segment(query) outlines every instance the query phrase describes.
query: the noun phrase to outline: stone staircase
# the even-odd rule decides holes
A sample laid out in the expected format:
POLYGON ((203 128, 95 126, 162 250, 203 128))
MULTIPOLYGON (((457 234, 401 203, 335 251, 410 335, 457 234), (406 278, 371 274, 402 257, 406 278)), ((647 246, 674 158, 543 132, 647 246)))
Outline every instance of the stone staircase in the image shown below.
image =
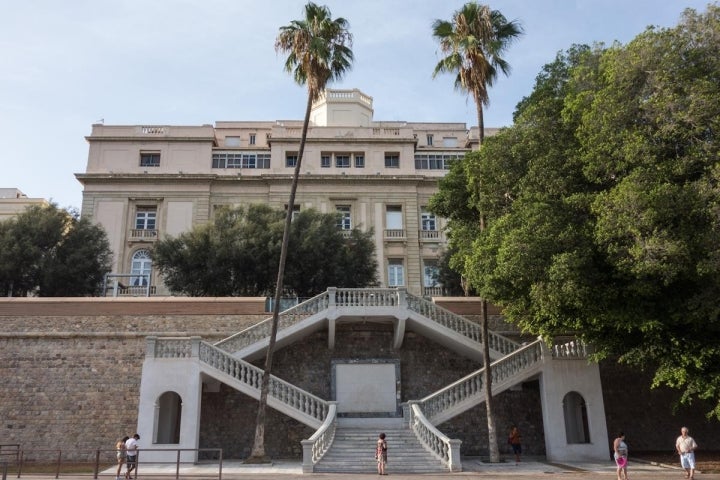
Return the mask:
POLYGON ((337 427, 332 446, 315 467, 314 473, 337 473, 372 474, 377 472, 377 466, 374 456, 376 442, 380 432, 385 432, 388 444, 388 462, 386 471, 390 474, 395 473, 444 473, 448 472, 436 457, 422 446, 413 432, 406 428, 389 428, 385 429, 352 427, 337 427))

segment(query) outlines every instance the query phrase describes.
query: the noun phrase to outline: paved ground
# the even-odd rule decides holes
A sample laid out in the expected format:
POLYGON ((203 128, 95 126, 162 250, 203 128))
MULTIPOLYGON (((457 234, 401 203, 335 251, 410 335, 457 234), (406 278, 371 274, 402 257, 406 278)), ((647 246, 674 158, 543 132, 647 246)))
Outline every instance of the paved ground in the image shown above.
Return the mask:
MULTIPOLYGON (((527 459, 518 465, 514 463, 491 464, 483 463, 478 459, 464 458, 463 463, 464 472, 441 474, 405 474, 393 472, 391 463, 387 466, 388 476, 396 480, 420 479, 425 480, 455 479, 464 480, 503 478, 510 478, 519 480, 558 477, 564 480, 616 480, 614 465, 610 462, 600 463, 587 463, 573 462, 562 464, 552 464, 539 459, 527 459)), ((272 479, 285 480, 314 479, 331 480, 380 479, 376 473, 371 473, 375 467, 370 464, 368 474, 302 474, 300 463, 277 461, 267 465, 245 465, 238 461, 228 461, 223 463, 222 478, 226 480, 268 480, 272 479)), ((671 479, 684 480, 684 472, 677 465, 662 465, 634 462, 630 462, 628 472, 629 480, 671 479)), ((217 479, 219 471, 218 465, 194 465, 181 468, 180 479, 217 479)), ((146 480, 175 478, 175 467, 166 465, 146 465, 140 464, 138 480, 146 480)), ((696 473, 696 480, 720 480, 720 474, 710 474, 696 473)), ((60 480, 88 480, 93 476, 83 476, 61 475, 60 480)), ((101 472, 100 480, 114 480, 114 471, 101 472)), ((20 478, 27 480, 48 480, 55 475, 41 477, 24 475, 20 478)))

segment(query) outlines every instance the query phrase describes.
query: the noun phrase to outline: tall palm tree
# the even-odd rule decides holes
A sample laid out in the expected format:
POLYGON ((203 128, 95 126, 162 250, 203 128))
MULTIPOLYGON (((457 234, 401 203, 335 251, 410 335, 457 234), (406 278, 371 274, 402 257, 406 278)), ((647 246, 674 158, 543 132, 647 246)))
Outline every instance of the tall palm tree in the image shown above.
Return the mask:
MULTIPOLYGON (((508 21, 500 12, 475 2, 469 2, 454 13, 451 21, 437 20, 432 25, 434 37, 439 41, 441 50, 446 56, 439 61, 434 70, 433 77, 441 73, 456 73, 455 88, 472 94, 477 110, 479 133, 479 148, 483 145, 484 137, 484 122, 483 107, 489 104, 488 88, 492 86, 499 71, 509 75, 510 66, 501 56, 511 43, 522 34, 522 27, 515 21, 508 21)), ((492 389, 492 377, 490 369, 490 362, 487 300, 483 298, 481 304, 481 336, 483 349, 484 377, 484 387, 488 433, 488 445, 490 461, 499 463, 500 459, 493 408, 492 389)), ((480 231, 485 229, 485 215, 480 211, 480 231)))
POLYGON ((349 24, 344 18, 332 19, 330 9, 310 2, 304 8, 304 19, 291 21, 289 25, 281 27, 275 43, 275 50, 288 55, 284 67, 287 72, 292 74, 298 84, 307 86, 308 96, 297 160, 294 171, 286 215, 274 300, 270 339, 267 352, 258 411, 254 444, 249 461, 267 461, 264 445, 264 429, 268 390, 278 326, 280 300, 283 289, 283 280, 289 241, 289 235, 298 181, 307 135, 312 104, 323 93, 328 82, 340 79, 350 69, 353 58, 352 48, 352 36, 348 30, 349 24))
POLYGON ((501 56, 513 41, 523 33, 522 28, 517 21, 508 21, 502 13, 487 6, 470 1, 454 13, 451 21, 435 20, 432 25, 433 35, 439 42, 441 51, 445 55, 434 68, 433 77, 441 73, 456 73, 455 88, 472 95, 477 109, 480 144, 484 141, 484 122, 483 107, 489 104, 488 88, 492 86, 499 71, 508 76, 511 67, 501 56))

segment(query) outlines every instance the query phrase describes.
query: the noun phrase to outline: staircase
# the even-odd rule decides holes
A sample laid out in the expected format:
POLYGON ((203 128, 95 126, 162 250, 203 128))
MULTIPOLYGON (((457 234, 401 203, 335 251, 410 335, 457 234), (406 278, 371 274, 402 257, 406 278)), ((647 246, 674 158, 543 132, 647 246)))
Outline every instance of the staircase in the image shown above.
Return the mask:
POLYGON ((383 429, 385 430, 353 427, 337 427, 332 447, 314 467, 314 473, 339 473, 372 474, 377 472, 377 465, 374 455, 376 442, 381 431, 385 433, 388 444, 388 462, 386 470, 390 475, 394 472, 411 473, 447 473, 448 469, 444 468, 436 457, 425 449, 411 430, 405 428, 383 429))

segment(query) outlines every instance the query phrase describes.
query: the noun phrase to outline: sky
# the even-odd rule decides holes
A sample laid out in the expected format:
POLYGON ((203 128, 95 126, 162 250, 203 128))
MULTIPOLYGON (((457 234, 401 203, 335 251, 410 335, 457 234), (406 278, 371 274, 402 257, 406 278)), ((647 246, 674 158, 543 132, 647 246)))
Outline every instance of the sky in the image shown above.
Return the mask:
MULTIPOLYGON (((0 188, 17 188, 31 198, 46 198, 63 207, 81 207, 82 187, 74 175, 85 171, 92 123, 119 125, 200 125, 233 120, 302 120, 307 94, 283 69, 284 57, 273 50, 279 28, 302 16, 305 0, 0 0, 0 188)), ((329 8, 333 16, 347 19, 353 36, 354 65, 342 80, 328 86, 341 89, 357 88, 373 97, 374 121, 465 122, 469 127, 478 125, 473 100, 454 89, 452 75, 431 76, 441 54, 430 30, 434 19, 450 20, 465 0, 316 0, 329 8)), ((574 44, 627 43, 649 26, 675 27, 685 7, 705 11, 708 0, 494 0, 486 4, 521 24, 525 34, 510 46, 504 57, 512 67, 509 77, 499 76, 489 94, 491 103, 485 112, 485 127, 510 126, 516 103, 531 93, 537 74, 561 52, 574 44)))

